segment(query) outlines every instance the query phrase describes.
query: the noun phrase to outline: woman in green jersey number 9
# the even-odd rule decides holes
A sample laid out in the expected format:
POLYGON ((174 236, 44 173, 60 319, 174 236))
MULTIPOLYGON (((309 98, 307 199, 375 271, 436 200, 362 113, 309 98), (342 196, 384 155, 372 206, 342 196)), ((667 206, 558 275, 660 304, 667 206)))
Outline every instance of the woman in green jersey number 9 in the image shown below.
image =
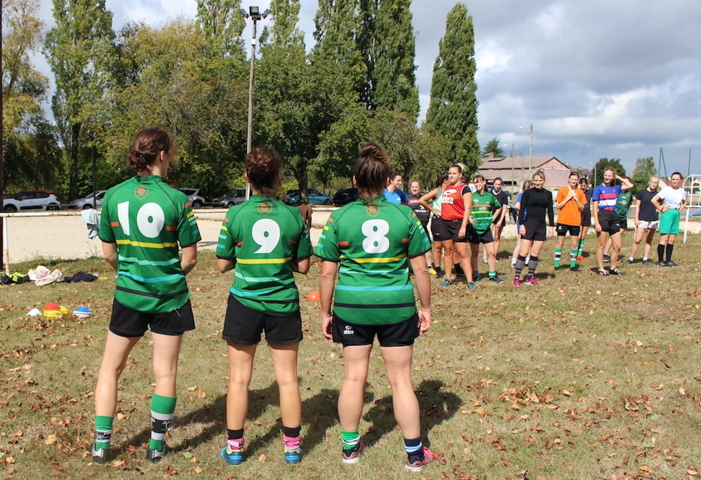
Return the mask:
POLYGON ((149 462, 158 462, 169 451, 163 439, 173 417, 176 403, 176 379, 180 349, 184 332, 195 328, 185 275, 193 269, 197 261, 197 243, 201 238, 188 198, 185 194, 166 185, 163 180, 175 156, 176 148, 173 137, 167 131, 151 128, 138 132, 129 151, 129 167, 138 172, 136 176, 108 190, 104 197, 99 235, 102 241, 104 257, 117 272, 116 289, 109 329, 95 393, 96 419, 96 440, 91 450, 94 463, 108 462, 113 420, 117 403, 118 381, 131 350, 149 328, 152 333, 155 388, 151 403, 151 436, 146 457, 149 462))
POLYGON ((360 199, 332 213, 315 252, 322 260, 320 281, 322 332, 327 339, 343 345, 345 373, 338 404, 343 443, 342 462, 348 464, 357 463, 364 446, 359 433, 359 424, 364 402, 363 397, 372 346, 377 335, 392 392, 395 417, 403 434, 407 454, 406 469, 419 472, 434 457, 421 441, 419 405, 412 385, 411 370, 414 339, 428 330, 430 325, 430 280, 424 255, 431 247, 424 228, 410 208, 387 201, 382 195, 391 173, 386 151, 371 142, 363 147, 353 170, 353 179, 359 191, 360 199), (417 313, 413 287, 409 277, 408 265, 412 267, 421 305, 417 313))
POLYGON ((223 273, 235 268, 235 278, 230 291, 222 338, 227 342, 230 372, 227 400, 227 441, 220 454, 229 465, 237 465, 244 461, 244 425, 248 408, 248 390, 252 375, 256 348, 264 331, 270 351, 279 392, 285 460, 289 464, 298 464, 302 457, 300 430, 301 426, 301 398, 297 375, 298 346, 302 336, 299 296, 293 272, 307 273, 313 252, 306 224, 299 210, 287 205, 275 198, 280 182, 281 159, 273 150, 256 148, 246 157, 246 176, 254 195, 249 200, 229 209, 223 222, 216 250, 218 270, 223 273))

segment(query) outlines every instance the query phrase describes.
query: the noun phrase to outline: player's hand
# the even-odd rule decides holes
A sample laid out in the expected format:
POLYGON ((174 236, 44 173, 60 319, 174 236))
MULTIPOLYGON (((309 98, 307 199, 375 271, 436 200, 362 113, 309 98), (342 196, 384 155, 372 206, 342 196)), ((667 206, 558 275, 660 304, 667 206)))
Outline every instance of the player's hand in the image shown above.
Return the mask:
POLYGON ((461 227, 458 233, 458 238, 461 239, 465 238, 466 234, 466 227, 461 227))
POLYGON ((520 225, 519 229, 519 233, 521 236, 525 236, 526 234, 526 230, 525 225, 520 225))
POLYGON ((555 227, 551 226, 550 228, 549 226, 549 238, 551 238, 555 236, 555 227))
POLYGON ((328 341, 333 341, 332 332, 332 318, 333 320, 332 314, 322 314, 322 334, 328 341))
POLYGON ((596 223, 595 226, 595 231, 600 233, 602 231, 601 226, 599 223, 596 223))
POLYGON ((419 321, 418 326, 419 324, 419 336, 423 335, 429 330, 431 323, 431 314, 430 307, 428 308, 421 307, 418 312, 419 321))

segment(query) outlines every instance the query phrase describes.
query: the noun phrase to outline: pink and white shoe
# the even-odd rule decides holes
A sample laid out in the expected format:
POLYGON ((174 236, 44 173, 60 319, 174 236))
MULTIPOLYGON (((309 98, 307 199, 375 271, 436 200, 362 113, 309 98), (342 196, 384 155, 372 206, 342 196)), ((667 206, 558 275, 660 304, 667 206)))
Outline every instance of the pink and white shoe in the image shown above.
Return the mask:
POLYGON ((540 284, 539 283, 534 276, 530 275, 529 277, 528 275, 524 283, 529 284, 527 285, 532 285, 536 286, 540 284))

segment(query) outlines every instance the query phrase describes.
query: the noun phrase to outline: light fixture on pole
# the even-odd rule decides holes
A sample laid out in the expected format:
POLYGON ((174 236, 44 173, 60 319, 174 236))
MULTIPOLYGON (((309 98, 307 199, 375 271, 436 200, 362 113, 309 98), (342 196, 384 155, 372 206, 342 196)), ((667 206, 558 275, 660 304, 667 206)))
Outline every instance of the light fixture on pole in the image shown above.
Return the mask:
MULTIPOLYGON (((248 124, 247 137, 247 155, 252 151, 252 141, 253 101, 253 95, 255 60, 257 37, 257 22, 266 18, 272 12, 268 9, 261 13, 258 6, 249 6, 249 12, 242 8, 240 11, 247 20, 249 17, 252 21, 251 58, 250 63, 249 86, 248 124)), ((246 182, 246 200, 250 199, 250 183, 246 182)))

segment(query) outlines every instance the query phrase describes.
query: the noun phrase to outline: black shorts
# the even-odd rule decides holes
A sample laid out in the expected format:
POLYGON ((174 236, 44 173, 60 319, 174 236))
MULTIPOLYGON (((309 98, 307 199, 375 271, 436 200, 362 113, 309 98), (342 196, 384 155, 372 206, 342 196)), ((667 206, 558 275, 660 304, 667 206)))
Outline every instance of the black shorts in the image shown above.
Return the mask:
POLYGON ((333 315, 332 328, 333 341, 347 346, 357 346, 372 345, 376 334, 381 347, 388 347, 411 346, 419 335, 418 312, 408 319, 398 323, 379 325, 361 325, 347 322, 343 320, 334 313, 333 315))
POLYGON ((191 304, 189 300, 181 307, 169 312, 161 313, 145 313, 126 307, 114 299, 109 329, 112 333, 121 337, 142 337, 149 328, 154 333, 172 336, 178 336, 187 331, 196 329, 191 304))
POLYGON ((441 232, 440 234, 441 228, 441 217, 433 216, 431 220, 431 225, 430 230, 432 235, 433 241, 442 241, 441 232))
POLYGON ((492 223, 497 226, 502 227, 504 227, 505 226, 508 215, 509 214, 505 214, 503 218, 500 223, 500 217, 498 216, 492 223))
POLYGON ((525 226, 526 234, 521 237, 526 240, 537 241, 546 241, 546 228, 545 219, 541 220, 532 218, 526 218, 523 224, 525 226))
POLYGON ((627 230, 628 226, 627 225, 627 218, 621 219, 619 216, 619 224, 621 229, 623 230, 627 230))
POLYGON ((581 229, 581 226, 574 226, 557 223, 556 228, 557 236, 566 236, 568 232, 572 237, 579 237, 581 229))
POLYGON ((491 230, 487 230, 485 233, 479 234, 472 225, 468 225, 468 229, 467 235, 468 239, 468 243, 473 244, 479 244, 481 243, 486 244, 493 243, 494 239, 491 230))
POLYGON ((618 216, 615 211, 609 210, 599 210, 598 215, 598 219, 601 226, 601 231, 606 232, 612 235, 619 233, 621 229, 618 216))
POLYGON ((303 338, 300 312, 288 315, 275 315, 250 308, 240 303, 235 296, 230 294, 229 296, 222 337, 226 342, 237 345, 254 345, 260 343, 263 330, 268 344, 290 344, 299 343, 303 338))
POLYGON ((591 227, 591 210, 583 210, 581 214, 581 226, 584 227, 591 227))
POLYGON ((441 219, 441 230, 440 232, 442 240, 451 240, 456 243, 467 243, 467 230, 465 237, 461 239, 457 236, 462 225, 462 220, 449 220, 441 219))

